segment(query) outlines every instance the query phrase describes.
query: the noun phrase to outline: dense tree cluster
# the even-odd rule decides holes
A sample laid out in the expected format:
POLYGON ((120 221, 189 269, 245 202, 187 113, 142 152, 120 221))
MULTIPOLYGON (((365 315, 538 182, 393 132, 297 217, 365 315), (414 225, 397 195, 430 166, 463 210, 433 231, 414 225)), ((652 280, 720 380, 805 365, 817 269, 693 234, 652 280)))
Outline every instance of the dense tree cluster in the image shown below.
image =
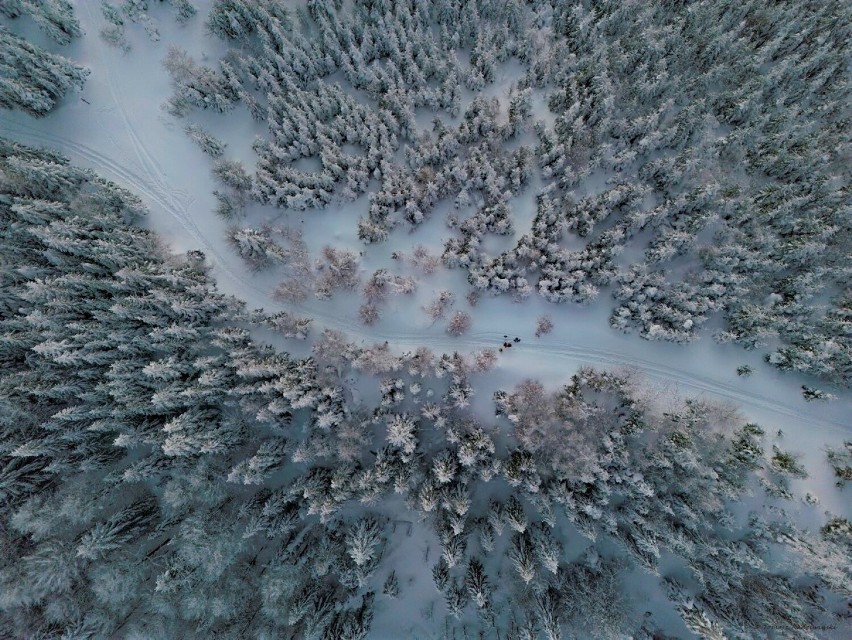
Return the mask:
POLYGON ((523 298, 536 291, 549 301, 589 303, 606 291, 615 297, 611 326, 649 338, 683 342, 695 339, 715 313, 727 323, 715 338, 768 349, 769 363, 847 385, 852 379, 847 282, 850 270, 849 73, 845 47, 852 21, 848 3, 759 2, 625 3, 614 0, 572 3, 537 0, 529 3, 449 0, 433 3, 311 0, 304 9, 289 11, 274 1, 217 0, 209 16, 210 30, 234 46, 215 67, 201 67, 184 55, 170 67, 175 83, 172 110, 185 115, 191 106, 226 111, 241 103, 270 129, 255 145, 258 156, 250 192, 257 199, 293 209, 316 208, 370 191, 368 214, 357 222, 362 241, 381 242, 398 223, 420 224, 445 200, 456 204, 443 256, 446 266, 466 269, 475 289, 523 298), (537 169, 543 183, 530 230, 515 229, 512 206, 537 169), (485 94, 503 63, 517 64, 516 82, 496 98, 485 94), (485 233, 515 236, 513 247, 493 256, 482 247, 485 233), (416 114, 425 110, 435 115, 432 130, 417 130, 416 114), (545 102, 548 120, 534 103, 545 102))
MULTIPOLYGON (((45 116, 70 89, 81 89, 89 73, 87 69, 62 56, 45 50, 10 32, 4 25, 0 23, 0 109, 20 109, 36 117, 45 116)), ((72 37, 80 34, 79 25, 70 6, 62 0, 41 3, 21 0, 3 3, 0 7, 0 14, 13 18, 25 13, 29 14, 47 34, 60 44, 67 44, 72 37)))
POLYGON ((495 126, 496 103, 480 100, 467 109, 460 130, 437 131, 438 141, 416 135, 415 110, 424 108, 450 115, 459 114, 462 86, 475 91, 493 80, 497 63, 527 51, 520 3, 450 1, 421 6, 404 2, 356 2, 345 10, 322 0, 313 0, 295 16, 276 1, 221 0, 216 3, 208 19, 211 32, 240 47, 243 53, 231 50, 216 70, 189 63, 169 66, 176 88, 170 103, 173 112, 184 115, 191 106, 226 111, 243 102, 255 117, 268 123, 270 136, 254 145, 258 156, 254 194, 259 200, 297 209, 323 207, 335 197, 353 198, 365 191, 372 178, 383 182, 367 219, 360 221, 360 235, 367 241, 381 240, 397 221, 391 214, 404 207, 407 221, 418 224, 440 198, 458 194, 467 178, 473 181, 468 189, 488 189, 492 199, 526 178, 531 162, 530 149, 520 149, 518 158, 494 159, 496 140, 515 135, 529 114, 529 94, 520 95, 509 110, 508 124, 495 126), (405 169, 398 167, 391 159, 404 140, 417 144, 405 169), (467 161, 460 158, 452 168, 446 161, 473 144, 467 161), (460 65, 455 53, 470 50, 470 66, 460 65), (376 108, 353 97, 352 90, 369 96, 376 108), (318 169, 303 168, 308 159, 320 160, 318 169), (398 203, 400 190, 410 192, 398 203))
MULTIPOLYGON (((297 432, 328 429, 343 417, 340 390, 320 383, 311 360, 294 360, 253 344, 246 331, 232 324, 243 314, 237 302, 217 294, 197 255, 179 259, 164 256, 151 234, 127 224, 144 210, 135 196, 56 155, 2 141, 0 164, 2 242, 2 438, 0 488, 2 499, 2 628, 13 637, 185 636, 188 627, 201 636, 219 628, 238 638, 243 630, 288 628, 304 637, 315 637, 341 626, 352 629, 368 625, 371 595, 359 587, 373 567, 362 545, 375 549, 384 535, 377 524, 351 542, 345 521, 326 526, 300 521, 323 500, 310 498, 322 484, 316 470, 296 481, 264 483, 285 458, 306 447, 297 432), (258 486, 254 493, 232 488, 238 485, 258 486), (360 605, 349 600, 355 591, 364 595, 360 605)), ((276 316, 262 320, 273 327, 288 321, 276 316)))
POLYGON ((79 37, 82 33, 79 22, 74 14, 73 6, 66 0, 5 0, 0 7, 0 14, 10 18, 17 18, 23 15, 29 16, 39 27, 43 32, 60 45, 68 45, 74 37, 79 37))
MULTIPOLYGON (((407 148, 407 166, 387 166, 383 174, 381 188, 370 196, 369 215, 359 222, 359 237, 366 242, 381 241, 397 222, 395 213, 400 211, 403 219, 411 225, 422 223, 438 202, 453 197, 457 208, 468 205, 476 194, 480 195, 489 212, 499 210, 505 218, 508 212, 505 202, 524 188, 533 170, 533 153, 529 146, 521 146, 507 153, 503 152, 502 143, 515 136, 520 125, 512 121, 513 110, 509 112, 509 123, 504 123, 497 118, 500 114, 498 99, 486 100, 480 97, 474 100, 464 112, 458 128, 450 128, 438 117, 434 122, 435 139, 426 131, 416 140, 417 146, 407 148)), ((511 222, 507 218, 496 233, 511 233, 511 222)), ((469 233, 482 232, 481 226, 488 222, 472 223, 469 233)))
MULTIPOLYGON (((540 16, 553 31, 553 39, 533 53, 523 86, 544 91, 557 122, 551 127, 537 125, 539 166, 551 185, 539 198, 531 232, 521 236, 516 247, 493 258, 478 256, 468 264, 473 286, 498 292, 527 286, 533 272, 539 271, 538 290, 548 300, 592 301, 603 286, 615 285, 612 325, 622 330, 638 329, 643 337, 690 341, 713 312, 723 314, 728 325, 716 338, 738 342, 750 348, 781 342, 766 358, 773 364, 848 385, 852 371, 848 324, 849 220, 849 100, 848 62, 843 52, 852 14, 843 2, 818 5, 709 2, 636 6, 617 2, 557 4, 540 16), (645 248, 643 259, 624 266, 618 255, 635 246, 645 248), (585 241, 584 249, 568 250, 561 245, 569 231, 585 241)), ((447 255, 455 262, 469 235, 449 242, 447 255)))

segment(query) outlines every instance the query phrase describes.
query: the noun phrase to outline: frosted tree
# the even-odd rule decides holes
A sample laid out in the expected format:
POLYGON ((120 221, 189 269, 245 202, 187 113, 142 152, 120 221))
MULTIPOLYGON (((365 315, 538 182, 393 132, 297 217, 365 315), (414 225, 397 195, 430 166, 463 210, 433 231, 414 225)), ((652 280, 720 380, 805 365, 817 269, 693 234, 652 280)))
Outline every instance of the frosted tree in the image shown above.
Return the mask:
POLYGON ((449 484, 454 478, 457 471, 457 465, 455 459, 451 456, 445 453, 440 453, 434 457, 432 464, 432 471, 438 484, 449 484))
POLYGON ((394 415, 389 418, 387 425, 387 439, 390 444, 400 450, 403 455, 403 460, 410 460, 417 446, 416 429, 416 423, 412 418, 406 415, 394 415))
POLYGON ((823 400, 829 400, 835 398, 832 394, 810 386, 802 385, 802 396, 806 401, 823 400))
POLYGON ((193 106, 204 109, 209 108, 221 113, 231 110, 239 97, 239 93, 225 76, 207 67, 200 66, 184 51, 176 47, 171 47, 163 63, 171 77, 176 92, 169 100, 169 109, 174 115, 185 116, 193 106))
POLYGON ((520 579, 527 585, 535 578, 536 572, 535 560, 531 544, 527 536, 523 534, 516 534, 513 538, 509 557, 520 579))
POLYGON ((770 460, 770 467, 776 472, 790 476, 804 478, 808 475, 805 469, 799 461, 797 456, 788 452, 783 451, 776 446, 773 446, 773 454, 770 460))
POLYGON ((547 640, 561 640, 563 637, 561 626, 561 610, 563 606, 563 597, 559 590, 552 587, 546 587, 536 591, 534 595, 534 614, 547 640))
POLYGON ((75 88, 81 89, 89 73, 88 69, 78 66, 68 59, 42 50, 10 32, 0 25, 0 83, 0 107, 7 109, 21 109, 34 116, 40 117, 45 115, 56 106, 60 99, 69 91, 75 88))
POLYGON ((403 365, 402 359, 391 351, 389 343, 386 342, 381 344, 377 344, 360 352, 352 363, 355 368, 369 373, 380 374, 392 372, 400 370, 403 365))
POLYGON ((214 164, 213 171, 214 176, 224 184, 229 187, 237 194, 244 195, 252 188, 252 181, 241 162, 236 160, 227 160, 221 159, 214 164))
POLYGON ((476 558, 471 558, 468 564, 465 576, 465 584, 471 599, 479 609, 488 609, 491 605, 491 594, 492 588, 489 582, 482 563, 476 558))
POLYGON ((335 289, 354 289, 358 287, 360 276, 360 261, 357 255, 350 251, 336 249, 326 245, 322 251, 322 260, 317 264, 318 278, 315 288, 316 296, 321 299, 329 297, 335 289))
POLYGON ((280 440, 271 440, 261 444, 257 452, 250 458, 241 462, 232 469, 228 476, 229 482, 241 482, 245 484, 262 484, 268 476, 276 470, 286 459, 286 441, 280 440))
POLYGON ((118 512, 105 521, 97 524, 90 530, 83 534, 76 550, 77 556, 91 560, 96 559, 127 544, 140 535, 145 530, 146 526, 156 515, 156 502, 152 499, 143 499, 118 512))
POLYGON ((363 567, 371 564, 374 560, 382 542, 379 524, 375 519, 367 517, 359 520, 349 527, 346 536, 346 549, 349 556, 358 567, 363 567))
POLYGON ((537 337, 541 337, 551 332, 554 328, 554 324, 550 316, 541 316, 537 321, 535 335, 537 337))
POLYGON ((216 138, 209 132, 198 125, 192 124, 188 124, 185 129, 190 138, 195 142, 204 153, 214 158, 218 158, 223 155, 226 145, 216 138))
POLYGON ((451 291, 446 290, 439 292, 439 293, 435 300, 424 309, 429 317, 434 321, 444 317, 448 309, 455 304, 455 296, 451 291))
POLYGON ((445 591, 445 599, 448 610, 453 617, 460 618, 470 599, 468 592, 465 586, 454 580, 450 580, 449 584, 445 591))
POLYGON ((359 319, 361 323, 367 326, 373 326, 380 318, 380 312, 378 307, 373 304, 367 303, 360 306, 358 312, 359 319))
POLYGON ((432 275, 440 264, 440 258, 429 253, 428 249, 422 245, 417 245, 414 249, 410 261, 413 266, 425 275, 432 275))
POLYGON ((523 506, 518 498, 512 495, 507 502, 505 506, 504 515, 506 521, 513 530, 519 533, 524 533, 528 526, 528 520, 523 508, 523 506))
POLYGON ((548 571, 553 574, 557 573, 562 555, 562 550, 560 542, 556 539, 548 526, 539 524, 534 527, 532 535, 535 556, 544 568, 548 571))
POLYGON ((289 260, 287 252, 275 242, 270 229, 258 229, 247 227, 245 228, 233 228, 228 230, 228 240, 246 262, 254 269, 258 270, 267 268, 277 263, 283 263, 289 260))
POLYGON ((828 460, 834 471, 837 486, 843 488, 848 481, 852 480, 852 441, 845 441, 841 447, 833 448, 828 449, 826 454, 828 460))
POLYGON ((398 598, 400 588, 398 579, 394 570, 388 576, 384 583, 382 592, 389 597, 394 598, 398 598))

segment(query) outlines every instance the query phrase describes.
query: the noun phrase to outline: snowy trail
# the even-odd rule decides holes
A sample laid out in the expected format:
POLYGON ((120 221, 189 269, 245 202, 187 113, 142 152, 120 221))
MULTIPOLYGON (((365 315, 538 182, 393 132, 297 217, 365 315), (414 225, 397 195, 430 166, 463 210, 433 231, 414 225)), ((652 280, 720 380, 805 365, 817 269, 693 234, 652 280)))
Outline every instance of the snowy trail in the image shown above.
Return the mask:
MULTIPOLYGON (((715 398, 733 401, 743 408, 758 408, 763 411, 802 421, 812 426, 818 425, 841 434, 850 432, 849 423, 842 420, 815 416, 777 398, 739 390, 733 385, 659 362, 606 349, 558 340, 545 343, 525 343, 516 350, 527 360, 548 360, 552 363, 560 363, 566 380, 568 373, 583 365, 599 365, 607 367, 634 367, 646 377, 675 384, 685 390, 707 394, 715 398)), ((414 331, 386 331, 369 329, 343 321, 337 316, 330 314, 327 308, 303 306, 297 309, 313 319, 318 328, 334 328, 345 332, 349 337, 372 343, 386 340, 401 351, 423 346, 437 352, 470 351, 499 345, 503 340, 503 333, 479 331, 459 338, 437 337, 414 331)), ((279 305, 282 310, 292 311, 295 309, 279 305)))
MULTIPOLYGON (((83 166, 94 169, 100 174, 132 190, 142 197, 150 207, 157 207, 176 220, 191 236, 205 253, 214 259, 217 270, 234 281, 241 289, 254 291, 257 296, 265 299, 269 294, 255 285, 250 278, 239 275, 229 263, 237 256, 226 256, 207 238, 189 212, 190 207, 196 200, 190 196, 180 197, 180 191, 169 187, 162 175, 149 168, 147 175, 136 173, 121 164, 121 159, 114 159, 105 153, 66 137, 42 131, 20 122, 12 122, 0 116, 0 135, 28 144, 58 149, 83 166)), ((138 142, 141 157, 149 157, 142 144, 138 142)))
MULTIPOLYGON (((403 325, 394 330, 385 327, 368 328, 345 319, 328 305, 318 301, 294 305, 280 304, 271 299, 269 291, 258 286, 251 274, 247 274, 238 256, 220 250, 214 238, 209 237, 193 219, 190 208, 195 200, 181 194, 171 187, 159 164, 137 135, 128 132, 146 173, 137 173, 123 165, 121 160, 65 136, 41 131, 32 126, 0 117, 0 134, 27 143, 59 148, 75 160, 136 191, 152 206, 159 208, 177 221, 213 260, 214 271, 220 282, 226 277, 249 305, 299 313, 313 318, 315 327, 341 330, 354 339, 370 343, 388 340, 396 349, 405 350, 425 346, 437 352, 468 351, 499 345, 503 340, 503 333, 496 331, 474 331, 460 338, 428 334, 416 326, 403 325)), ((844 433, 850 431, 848 422, 826 418, 819 418, 777 398, 740 390, 732 384, 638 355, 554 338, 543 341, 528 341, 516 350, 525 357, 561 363, 566 372, 581 364, 637 368, 650 378, 676 384, 689 390, 732 401, 746 408, 752 407, 844 433)), ((634 336, 633 340, 644 347, 643 341, 634 336)), ((124 121, 130 130, 129 118, 123 117, 124 121)), ((613 340, 621 337, 613 331, 613 340)))
MULTIPOLYGON (((817 427, 838 437, 851 432, 849 392, 831 406, 805 405, 798 394, 797 376, 768 372, 765 383, 745 382, 730 378, 737 363, 756 360, 755 354, 731 356, 720 366, 701 362, 715 347, 706 336, 702 346, 679 346, 647 342, 636 336, 626 336, 606 327, 606 313, 586 317, 571 305, 561 305, 554 314, 558 330, 540 340, 532 339, 530 328, 535 309, 518 314, 517 307, 491 302, 496 312, 477 311, 472 332, 460 338, 450 337, 438 327, 422 326, 416 319, 368 328, 354 321, 352 309, 316 300, 294 305, 281 304, 271 299, 269 283, 250 272, 240 258, 223 243, 224 223, 212 216, 214 185, 204 158, 175 124, 164 120, 159 107, 168 94, 168 80, 159 64, 169 39, 188 47, 187 31, 175 30, 170 37, 171 25, 163 24, 163 42, 156 46, 142 41, 133 47, 152 46, 149 52, 134 51, 126 57, 108 47, 97 37, 98 25, 97 8, 85 2, 80 16, 89 35, 79 42, 80 51, 73 55, 93 68, 84 93, 93 106, 88 110, 71 99, 45 120, 37 121, 21 114, 0 115, 0 134, 20 142, 58 148, 76 161, 137 192, 151 208, 150 226, 178 249, 198 248, 207 254, 221 289, 244 300, 251 307, 289 311, 314 318, 315 332, 327 327, 343 331, 354 340, 370 343, 388 341, 399 351, 425 346, 437 352, 467 351, 501 344, 504 334, 516 331, 525 338, 522 344, 500 358, 499 369, 515 381, 527 376, 544 375, 563 380, 580 365, 634 367, 654 381, 700 395, 734 402, 750 414, 770 417, 785 425, 806 425, 805 432, 817 427), (98 114, 93 124, 92 110, 98 114)), ((190 41, 204 37, 199 20, 190 41)))
MULTIPOLYGON (((431 335, 417 326, 401 325, 394 330, 386 327, 368 328, 344 318, 327 304, 317 301, 293 305, 278 304, 271 297, 269 291, 258 286, 237 255, 220 249, 219 243, 201 228, 192 217, 191 206, 196 200, 171 186, 160 165, 138 136, 128 131, 127 135, 137 153, 144 173, 129 169, 121 159, 65 136, 38 130, 34 126, 0 117, 0 134, 27 143, 58 148, 75 160, 132 189, 143 197, 150 206, 158 208, 178 222, 204 252, 212 259, 214 272, 220 282, 225 278, 232 282, 224 288, 237 294, 250 305, 277 311, 284 310, 312 317, 316 329, 330 328, 343 331, 353 339, 369 343, 387 341, 400 351, 425 346, 437 352, 467 351, 499 345, 503 340, 503 333, 496 331, 474 331, 460 338, 443 335, 431 335)), ((841 433, 849 433, 849 423, 842 420, 816 416, 778 398, 738 389, 735 385, 639 355, 555 338, 542 341, 528 341, 516 350, 527 360, 548 361, 568 372, 583 364, 613 367, 635 367, 652 379, 675 384, 687 390, 735 402, 744 408, 755 408, 841 433)), ((645 341, 633 336, 632 340, 641 351, 648 351, 645 341)), ((613 341, 620 341, 622 337, 612 330, 613 341)), ((121 118, 130 130, 129 117, 121 118)), ((126 110, 119 105, 118 110, 125 115, 126 110)))

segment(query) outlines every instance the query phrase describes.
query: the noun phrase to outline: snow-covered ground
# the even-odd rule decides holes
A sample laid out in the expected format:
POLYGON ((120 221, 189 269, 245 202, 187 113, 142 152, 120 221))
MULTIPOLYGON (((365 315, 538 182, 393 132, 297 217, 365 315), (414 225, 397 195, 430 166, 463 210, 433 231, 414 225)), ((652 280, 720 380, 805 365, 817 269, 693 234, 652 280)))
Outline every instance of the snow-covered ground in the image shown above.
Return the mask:
MULTIPOLYGON (((806 487, 821 497, 823 508, 850 516, 852 509, 835 490, 823 450, 852 437, 852 392, 832 389, 837 399, 829 403, 805 403, 799 391, 806 379, 773 369, 762 362, 761 354, 730 345, 717 345, 708 336, 689 346, 651 342, 610 329, 608 297, 586 309, 572 304, 553 305, 536 296, 517 304, 506 298, 483 298, 473 310, 463 299, 468 289, 464 272, 440 268, 435 275, 420 277, 415 298, 393 297, 375 327, 365 327, 357 321, 358 294, 337 294, 329 301, 311 300, 295 306, 275 302, 270 295, 278 280, 274 273, 253 273, 225 242, 227 223, 214 214, 216 184, 210 172, 211 162, 183 132, 184 122, 176 120, 160 107, 170 93, 169 78, 159 62, 174 43, 200 58, 221 45, 205 34, 203 14, 181 28, 166 9, 151 9, 159 20, 160 42, 150 42, 140 27, 128 29, 132 50, 126 54, 106 45, 97 35, 103 23, 97 2, 82 1, 74 3, 86 34, 61 52, 92 69, 83 93, 70 96, 47 118, 36 120, 20 113, 3 112, 0 116, 0 135, 30 144, 59 148, 78 164, 89 167, 138 193, 151 209, 147 223, 176 253, 199 248, 207 254, 220 289, 267 311, 288 310, 314 319, 314 333, 326 327, 344 330, 353 340, 368 343, 388 341, 400 352, 424 345, 438 352, 501 346, 505 336, 522 340, 500 356, 496 369, 477 378, 476 406, 489 416, 492 392, 533 376, 554 387, 563 382, 581 365, 634 367, 656 386, 661 398, 679 392, 732 403, 771 433, 782 429, 784 448, 801 453, 811 474, 806 487), (444 288, 457 292, 456 308, 473 314, 472 330, 460 338, 446 334, 446 321, 432 323, 420 308, 444 288), (534 337, 536 318, 547 313, 554 319, 555 330, 539 339, 534 337), (738 378, 735 368, 746 363, 755 370, 750 378, 738 378)), ((266 219, 300 229, 313 253, 326 243, 364 252, 362 263, 365 277, 381 267, 399 271, 390 254, 394 249, 408 253, 418 243, 437 253, 449 231, 437 214, 413 234, 400 227, 385 244, 364 246, 356 239, 356 222, 367 206, 364 198, 323 211, 289 212, 251 205, 248 220, 252 225, 266 219)), ((252 162, 251 141, 263 129, 241 108, 224 116, 206 113, 195 119, 228 144, 227 157, 252 162)), ((533 192, 528 188, 526 205, 517 226, 531 217, 533 192)), ((290 341, 280 345, 293 352, 304 352, 309 345, 290 341)), ((24 24, 27 37, 40 38, 24 24)))

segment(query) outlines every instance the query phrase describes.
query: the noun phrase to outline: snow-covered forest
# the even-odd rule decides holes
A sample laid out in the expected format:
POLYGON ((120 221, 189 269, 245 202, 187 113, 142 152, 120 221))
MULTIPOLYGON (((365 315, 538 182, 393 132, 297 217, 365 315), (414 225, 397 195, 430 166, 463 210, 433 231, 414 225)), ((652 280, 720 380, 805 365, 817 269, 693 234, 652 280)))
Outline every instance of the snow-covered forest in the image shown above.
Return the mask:
POLYGON ((0 8, 0 638, 506 639, 847 638, 852 632, 852 419, 852 207, 849 55, 852 9, 846 2, 619 2, 607 0, 306 0, 169 0, 9 0, 0 8))
POLYGON ((610 325, 653 339, 692 341, 714 313, 725 319, 715 338, 770 349, 769 362, 847 385, 852 377, 852 359, 848 342, 849 290, 849 97, 848 66, 849 10, 845 3, 784 3, 768 8, 764 2, 635 3, 507 2, 357 2, 352 5, 314 0, 295 13, 275 0, 217 2, 208 19, 209 29, 231 46, 216 66, 200 65, 176 48, 165 62, 176 86, 168 108, 190 118, 193 108, 227 112, 242 105, 269 129, 252 144, 257 157, 252 177, 238 165, 220 161, 216 174, 229 189, 220 193, 222 215, 237 217, 244 196, 290 209, 315 209, 371 191, 368 213, 357 222, 359 239, 380 243, 397 224, 419 225, 445 202, 453 203, 441 259, 448 267, 465 269, 474 289, 524 298, 536 292, 551 302, 590 302, 607 286, 615 299, 610 325), (512 76, 502 95, 487 95, 500 66, 512 64, 512 76), (512 235, 511 247, 498 253, 487 250, 486 235, 512 235), (537 168, 541 179, 533 204, 520 202, 537 168), (517 230, 515 208, 534 205, 534 217, 517 230), (419 127, 418 111, 432 117, 428 127, 419 127), (534 106, 545 102, 546 118, 534 106))

